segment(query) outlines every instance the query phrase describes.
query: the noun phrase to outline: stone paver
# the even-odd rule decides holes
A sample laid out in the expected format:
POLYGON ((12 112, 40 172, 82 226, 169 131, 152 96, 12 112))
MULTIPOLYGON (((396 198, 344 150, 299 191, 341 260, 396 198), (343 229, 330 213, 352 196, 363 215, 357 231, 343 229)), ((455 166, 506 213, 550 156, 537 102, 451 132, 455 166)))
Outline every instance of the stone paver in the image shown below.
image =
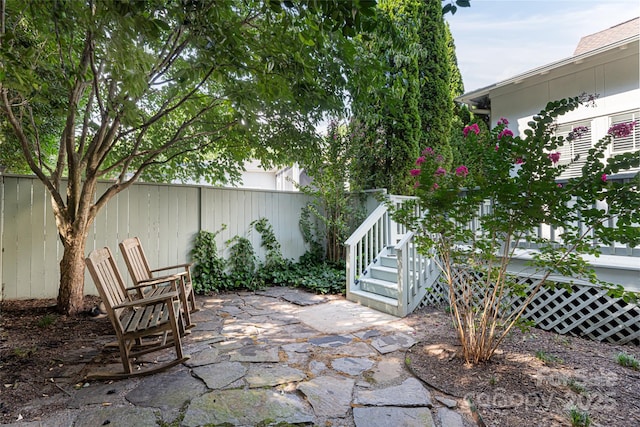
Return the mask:
POLYGON ((380 336, 372 339, 371 345, 378 351, 382 354, 386 354, 402 349, 408 349, 416 343, 415 339, 402 333, 398 333, 394 335, 380 336))
POLYGON ((152 426, 157 425, 158 411, 150 408, 136 407, 123 407, 111 406, 109 407, 101 407, 82 410, 76 419, 73 425, 75 427, 116 426, 152 426))
POLYGON ((299 382, 306 379, 306 374, 299 370, 291 367, 280 365, 266 365, 262 364, 259 366, 252 364, 245 378, 250 388, 260 388, 270 386, 276 386, 281 384, 285 384, 293 382, 299 382))
MULTIPOLYGON (((407 370, 404 364, 405 350, 415 344, 417 337, 427 335, 429 331, 416 331, 408 322, 347 301, 342 297, 317 295, 296 289, 276 287, 256 292, 239 292, 197 297, 200 310, 192 316, 198 324, 183 341, 183 349, 192 357, 182 365, 152 376, 111 382, 97 381, 77 390, 69 385, 65 386, 67 393, 54 395, 66 408, 52 413, 44 420, 21 420, 20 426, 116 426, 174 424, 181 418, 180 426, 224 425, 244 426, 292 424, 352 427, 424 426, 429 427, 470 427, 474 424, 462 416, 455 400, 440 395, 432 400, 429 390, 407 370)), ((45 408, 51 403, 43 399, 29 402, 32 407, 45 408)), ((168 355, 150 353, 148 363, 168 355)), ((67 381, 77 382, 73 371, 67 381)))
POLYGON ((213 390, 218 389, 222 389, 244 377, 248 369, 245 366, 238 362, 219 362, 221 363, 211 364, 204 366, 195 367, 193 370, 193 374, 197 377, 203 380, 208 388, 213 390))
POLYGON ((316 416, 336 417, 341 418, 346 416, 350 407, 350 403, 355 381, 349 378, 323 376, 299 384, 297 389, 304 393, 314 410, 316 416))
POLYGON ((353 376, 361 374, 363 371, 367 370, 373 366, 375 362, 370 359, 360 358, 347 357, 345 358, 341 358, 335 359, 332 363, 332 368, 337 371, 348 374, 353 376))
POLYGON ((434 427, 435 425, 431 411, 427 408, 413 408, 391 407, 375 407, 359 408, 353 408, 355 427, 388 427, 392 426, 413 427, 434 427))
POLYGON ((287 422, 292 424, 299 423, 310 423, 314 421, 314 415, 311 409, 298 396, 291 394, 284 394, 268 389, 252 390, 229 390, 208 393, 193 399, 186 412, 182 425, 187 427, 209 425, 255 426, 268 421, 274 424, 287 422))
POLYGON ((439 408, 438 411, 437 416, 440 422, 441 427, 464 427, 463 420, 460 414, 448 408, 439 408))
POLYGON ((420 381, 414 378, 408 378, 401 385, 372 390, 361 390, 356 393, 354 404, 370 406, 400 406, 404 407, 415 406, 423 406, 428 407, 432 406, 432 402, 430 392, 424 387, 420 381))
POLYGON ((194 397, 206 392, 207 386, 200 380, 192 376, 188 369, 184 368, 178 368, 173 370, 144 378, 140 382, 140 384, 126 395, 126 399, 137 406, 144 407, 150 407, 168 410, 182 407, 194 397))
POLYGON ((230 355, 230 361, 263 363, 272 362, 279 362, 279 349, 276 347, 271 347, 262 345, 264 346, 243 346, 234 351, 230 355))

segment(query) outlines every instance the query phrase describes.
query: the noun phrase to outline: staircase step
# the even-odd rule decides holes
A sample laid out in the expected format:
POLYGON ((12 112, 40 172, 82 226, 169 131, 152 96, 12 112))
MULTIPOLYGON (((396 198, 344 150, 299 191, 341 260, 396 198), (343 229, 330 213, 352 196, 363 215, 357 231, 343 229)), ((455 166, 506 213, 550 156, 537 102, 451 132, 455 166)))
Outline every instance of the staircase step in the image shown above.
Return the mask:
POLYGON ((378 279, 394 283, 398 282, 397 281, 397 268, 382 266, 374 266, 370 268, 370 272, 371 278, 378 279))
POLYGON ((364 291, 375 294, 390 298, 398 299, 398 291, 397 284, 389 281, 372 278, 365 278, 360 280, 360 288, 364 291))
POLYGON ((386 267, 397 268, 397 257, 394 255, 385 255, 380 257, 380 262, 382 266, 386 267))
POLYGON ((394 299, 360 290, 356 290, 348 293, 348 299, 352 301, 357 302, 362 305, 373 308, 379 311, 396 316, 400 316, 397 298, 394 299))

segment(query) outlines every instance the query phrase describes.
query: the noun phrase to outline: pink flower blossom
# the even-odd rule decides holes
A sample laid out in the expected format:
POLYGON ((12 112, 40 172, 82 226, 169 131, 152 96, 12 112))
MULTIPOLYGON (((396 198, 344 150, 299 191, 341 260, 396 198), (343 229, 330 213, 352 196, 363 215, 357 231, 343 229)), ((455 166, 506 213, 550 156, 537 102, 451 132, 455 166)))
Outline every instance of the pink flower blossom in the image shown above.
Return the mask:
POLYGON ((440 167, 438 167, 434 174, 436 176, 442 176, 446 175, 446 170, 444 168, 440 167))
POLYGON ((434 183, 432 187, 433 190, 437 190, 439 187, 440 186, 436 183, 434 183))
POLYGON ((425 155, 433 155, 434 151, 431 147, 426 147, 421 154, 424 156, 425 155))
POLYGON ((498 138, 499 140, 504 137, 506 136, 511 137, 513 137, 513 132, 509 129, 504 128, 498 135, 498 138))
POLYGON ((604 172, 601 176, 601 180, 604 182, 607 182, 608 178, 607 174, 605 173, 604 172))
POLYGON ((425 156, 420 156, 416 161, 416 165, 420 165, 426 160, 425 156))
POLYGON ((440 154, 436 156, 436 162, 438 163, 442 163, 444 161, 444 157, 440 154))
POLYGON ((495 151, 498 151, 499 150, 499 146, 497 143, 494 148, 495 151))
POLYGON ((418 176, 421 172, 421 170, 419 169, 411 169, 410 173, 412 177, 413 176, 418 176))
POLYGON ((477 136, 480 132, 480 131, 477 123, 474 123, 474 124, 467 126, 464 127, 463 132, 464 137, 466 137, 470 131, 474 132, 477 136))
POLYGON ((414 184, 414 188, 418 188, 420 185, 420 184, 417 180, 414 184))
POLYGON ((580 139, 584 134, 588 132, 588 127, 584 126, 577 126, 570 132, 569 133, 567 137, 567 140, 571 140, 569 141, 580 139))
POLYGON ((502 117, 498 120, 497 125, 508 125, 509 123, 509 122, 506 117, 502 117))
POLYGON ((557 186, 558 188, 562 188, 564 186, 560 183, 558 183, 557 186))
POLYGON ((551 161, 554 164, 558 163, 558 162, 560 159, 561 153, 559 152, 556 152, 548 154, 548 157, 551 161))
POLYGON ((465 177, 467 176, 469 172, 467 167, 464 165, 462 165, 457 168, 456 167, 455 174, 458 176, 465 177))
POLYGON ((524 162, 522 158, 520 157, 518 157, 515 162, 515 163, 519 165, 519 164, 523 164, 524 162))
POLYGON ((620 138, 628 136, 631 134, 637 122, 633 121, 635 122, 619 123, 615 124, 609 128, 607 133, 615 138, 620 138))

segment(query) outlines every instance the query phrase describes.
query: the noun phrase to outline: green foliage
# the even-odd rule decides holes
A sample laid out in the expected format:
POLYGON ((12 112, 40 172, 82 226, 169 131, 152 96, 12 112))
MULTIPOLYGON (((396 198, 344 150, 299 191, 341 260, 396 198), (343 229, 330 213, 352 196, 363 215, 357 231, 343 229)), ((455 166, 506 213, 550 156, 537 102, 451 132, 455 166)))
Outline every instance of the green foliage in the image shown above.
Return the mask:
POLYGON ((554 355, 550 354, 549 354, 543 350, 539 350, 535 352, 535 357, 544 363, 547 364, 562 363, 562 359, 554 355))
POLYGON ((255 290, 261 287, 259 282, 256 277, 257 259, 250 240, 245 237, 241 237, 236 235, 225 243, 230 246, 230 253, 227 262, 229 270, 229 279, 232 289, 243 289, 255 290))
POLYGON ((588 412, 589 411, 583 411, 576 407, 572 407, 569 411, 568 416, 572 427, 588 427, 591 425, 592 421, 588 412))
POLYGON ((319 226, 317 221, 315 221, 314 209, 311 207, 314 205, 307 205, 301 209, 301 216, 299 221, 299 225, 301 230, 304 242, 309 245, 309 249, 308 254, 310 254, 317 259, 324 259, 324 248, 321 239, 321 230, 319 230, 319 226))
POLYGON ((290 284, 296 287, 301 287, 322 294, 344 294, 346 291, 346 285, 345 268, 344 264, 318 261, 317 259, 307 259, 303 256, 300 261, 294 266, 290 284))
POLYGON ((87 231, 102 208, 116 195, 141 178, 148 181, 197 180, 220 183, 237 181, 245 159, 255 158, 267 167, 297 160, 319 143, 314 126, 329 113, 336 114, 344 110, 345 71, 354 58, 352 36, 375 23, 375 1, 285 1, 235 0, 216 2, 169 1, 61 1, 7 0, 2 2, 0 34, 0 130, 10 130, 11 136, 0 140, 2 153, 20 148, 24 163, 0 155, 0 161, 21 172, 27 164, 49 190, 60 237, 65 249, 61 263, 59 308, 68 313, 81 305, 82 285, 82 255, 87 231), (96 192, 98 179, 109 179, 110 184, 96 192))
POLYGON ((566 385, 574 392, 578 394, 582 394, 586 392, 586 388, 579 381, 574 378, 569 378, 567 381, 566 385))
POLYGON ((282 265, 285 261, 282 255, 280 243, 278 242, 273 230, 273 228, 266 218, 262 218, 254 221, 251 224, 261 236, 261 247, 265 248, 267 252, 264 267, 271 268, 277 268, 282 265))
POLYGON ((292 265, 291 261, 287 260, 282 256, 281 247, 274 233, 273 228, 266 218, 262 218, 251 223, 251 224, 261 236, 261 247, 266 248, 266 253, 265 262, 259 264, 256 275, 256 280, 262 284, 287 285, 290 280, 289 271, 292 265))
POLYGON ((241 289, 255 290, 267 286, 284 286, 301 287, 319 293, 344 294, 346 281, 344 262, 338 263, 325 262, 322 254, 308 252, 296 263, 283 257, 281 251, 281 247, 274 233, 273 228, 266 218, 262 218, 249 224, 261 234, 261 246, 266 249, 265 262, 259 262, 250 240, 245 237, 235 236, 226 242, 229 247, 229 257, 225 260, 219 255, 215 240, 216 237, 225 227, 215 233, 202 231, 197 235, 192 255, 194 263, 194 289, 199 293, 217 292, 241 289))
POLYGON ((635 370, 640 370, 640 361, 633 356, 628 354, 624 352, 621 352, 617 354, 615 359, 618 364, 625 367, 628 367, 635 370))
POLYGON ((325 258, 330 262, 338 262, 344 259, 345 253, 343 243, 363 218, 364 214, 359 195, 346 187, 349 180, 349 169, 352 159, 347 128, 336 121, 329 123, 328 134, 324 140, 319 152, 311 152, 303 164, 314 181, 308 186, 300 187, 301 191, 313 197, 313 201, 304 208, 301 217, 301 224, 304 238, 310 244, 312 252, 318 251, 321 244, 325 249, 325 258))
MULTIPOLYGON (((305 215, 301 215, 301 227, 306 240, 311 239, 311 250, 302 256, 297 263, 284 259, 281 254, 280 245, 277 241, 272 227, 265 218, 253 222, 252 224, 261 235, 262 239, 261 246, 267 250, 265 263, 260 265, 257 272, 257 277, 262 285, 271 285, 301 287, 319 293, 344 294, 346 281, 344 264, 338 263, 323 262, 324 256, 322 246, 315 240, 308 216, 306 221, 302 221, 305 215)), ((310 211, 303 208, 304 213, 310 211)))
POLYGON ((442 8, 443 14, 450 13, 453 15, 457 12, 457 8, 460 7, 470 7, 472 1, 468 0, 454 0, 442 0, 443 3, 445 3, 442 8))
POLYGON ((375 31, 362 38, 358 48, 360 60, 352 70, 349 80, 352 85, 352 109, 355 120, 351 123, 357 124, 351 143, 354 148, 353 176, 352 181, 357 187, 366 189, 385 188, 393 194, 409 194, 413 191, 406 172, 411 166, 419 150, 421 134, 421 120, 418 102, 420 96, 419 67, 418 58, 422 51, 416 33, 421 21, 421 2, 417 0, 399 1, 386 0, 379 3, 380 13, 375 31))
POLYGON ((445 34, 447 49, 448 60, 450 65, 450 81, 449 83, 452 100, 464 93, 464 85, 462 76, 458 66, 455 42, 450 30, 449 23, 445 21, 445 34))
POLYGON ((450 41, 441 11, 441 2, 437 0, 425 0, 424 5, 424 18, 419 30, 419 41, 424 50, 418 58, 420 90, 420 97, 418 106, 421 117, 422 136, 420 143, 437 151, 444 159, 444 165, 451 165, 452 155, 449 140, 452 124, 454 106, 451 86, 453 65, 449 45, 450 41))
POLYGON ((13 356, 22 359, 28 358, 36 354, 38 350, 39 349, 35 346, 33 347, 27 348, 17 347, 12 350, 12 352, 13 356))
MULTIPOLYGON (((355 133, 352 142, 354 148, 353 183, 362 189, 385 188, 392 194, 413 194, 413 181, 408 174, 423 145, 440 146, 444 152, 447 148, 453 110, 453 96, 462 92, 462 80, 458 69, 453 40, 444 22, 441 3, 434 0, 384 0, 379 2, 379 16, 375 30, 362 36, 358 47, 358 61, 349 73, 350 91, 353 99, 351 105, 354 118, 362 130, 355 133)), ((446 158, 450 162, 451 155, 447 153, 446 158)))
POLYGON ((226 266, 225 261, 218 252, 216 241, 216 236, 227 227, 223 225, 222 228, 214 233, 202 230, 197 234, 192 252, 192 259, 194 263, 193 282, 194 289, 196 293, 218 292, 227 288, 228 282, 225 270, 226 266))
MULTIPOLYGON (((549 103, 530 123, 524 137, 514 136, 505 119, 500 119, 496 128, 484 131, 476 124, 465 127, 466 155, 475 163, 448 168, 445 157, 431 147, 425 148, 412 173, 416 180, 418 201, 407 203, 395 216, 416 232, 420 250, 435 255, 450 289, 452 313, 467 362, 476 363, 488 360, 512 328, 518 324, 523 313, 540 288, 548 285, 547 280, 551 274, 585 280, 603 286, 613 297, 634 298, 634 294, 599 280, 583 255, 599 255, 600 245, 611 245, 615 242, 637 246, 640 242, 640 173, 623 181, 609 180, 610 175, 623 171, 634 170, 640 166, 639 151, 604 158, 612 141, 629 129, 612 129, 588 152, 580 176, 559 184, 558 179, 569 166, 560 162, 558 148, 569 142, 563 137, 554 136, 553 130, 558 117, 581 106, 586 101, 581 96, 549 103), (525 285, 507 272, 507 266, 526 239, 535 245, 529 265, 533 280, 530 292, 525 292, 525 285), (541 225, 552 227, 557 231, 546 236, 530 235, 541 225), (513 311, 513 297, 520 298, 518 309, 513 311), (416 208, 428 215, 414 216, 416 208)), ((577 131, 568 138, 578 138, 577 131)))
POLYGON ((37 327, 42 328, 47 328, 55 323, 57 319, 56 315, 47 314, 39 319, 37 322, 37 327))

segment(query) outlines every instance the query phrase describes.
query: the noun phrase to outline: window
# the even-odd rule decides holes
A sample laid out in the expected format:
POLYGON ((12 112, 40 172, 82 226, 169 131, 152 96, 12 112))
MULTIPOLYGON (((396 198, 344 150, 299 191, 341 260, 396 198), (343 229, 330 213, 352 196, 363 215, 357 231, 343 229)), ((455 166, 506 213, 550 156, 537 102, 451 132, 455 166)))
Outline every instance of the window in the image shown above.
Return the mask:
POLYGON ((640 110, 636 110, 611 116, 610 121, 610 126, 612 126, 621 123, 626 123, 636 121, 636 125, 633 129, 632 133, 626 137, 614 138, 611 148, 612 152, 617 154, 618 153, 633 151, 640 149, 640 110))
POLYGON ((591 121, 577 121, 572 123, 559 124, 555 132, 556 137, 563 136, 565 139, 564 145, 557 149, 561 153, 559 163, 561 165, 571 164, 561 176, 565 178, 575 177, 581 175, 581 169, 585 162, 589 150, 592 146, 591 121))

